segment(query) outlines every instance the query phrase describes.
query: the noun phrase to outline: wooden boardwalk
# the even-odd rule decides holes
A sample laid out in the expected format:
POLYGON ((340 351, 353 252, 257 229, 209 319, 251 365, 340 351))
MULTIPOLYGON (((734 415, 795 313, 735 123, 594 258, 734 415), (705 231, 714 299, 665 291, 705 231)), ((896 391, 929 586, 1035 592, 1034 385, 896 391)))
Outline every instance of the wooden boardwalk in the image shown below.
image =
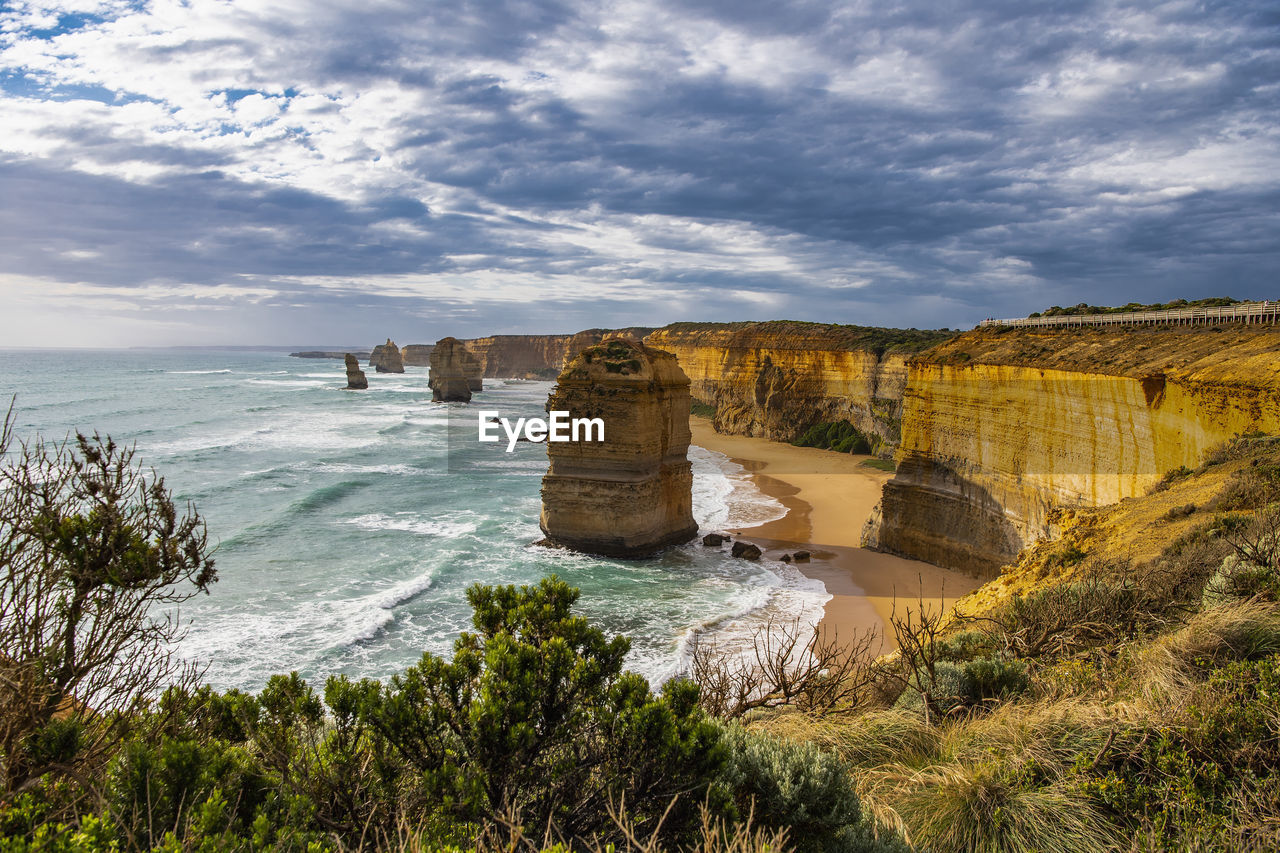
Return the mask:
POLYGON ((982 320, 977 327, 1002 326, 1033 327, 1068 327, 1130 325, 1209 325, 1227 322, 1238 322, 1250 324, 1280 324, 1280 301, 1263 301, 1216 307, 1185 308, 1123 313, 982 320))

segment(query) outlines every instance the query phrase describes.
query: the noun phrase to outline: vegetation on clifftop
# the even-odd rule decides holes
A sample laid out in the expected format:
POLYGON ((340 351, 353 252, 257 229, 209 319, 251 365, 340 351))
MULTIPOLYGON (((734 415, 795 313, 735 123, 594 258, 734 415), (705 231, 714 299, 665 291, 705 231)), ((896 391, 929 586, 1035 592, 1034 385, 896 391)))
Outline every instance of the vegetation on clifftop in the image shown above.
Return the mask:
POLYGON ((1280 327, 1267 325, 1221 324, 1206 326, 1135 326, 1052 328, 1048 329, 1001 326, 978 328, 952 338, 914 357, 920 363, 1009 365, 1083 373, 1143 377, 1184 374, 1215 377, 1215 381, 1259 387, 1276 384, 1275 360, 1280 357, 1280 327))
POLYGON ((898 329, 784 320, 775 321, 718 323, 714 322, 676 322, 656 331, 676 334, 694 332, 721 331, 736 333, 747 332, 791 338, 793 348, 835 349, 872 352, 879 356, 892 352, 907 353, 919 352, 960 333, 949 330, 898 329))
POLYGON ((1229 297, 1215 297, 1193 300, 1179 299, 1164 303, 1152 304, 1144 304, 1132 302, 1122 306, 1096 306, 1083 303, 1068 307, 1053 306, 1043 311, 1030 314, 1028 318, 1126 313, 1165 310, 1183 308, 1212 307, 1220 307, 1238 304, 1242 301, 1229 297))

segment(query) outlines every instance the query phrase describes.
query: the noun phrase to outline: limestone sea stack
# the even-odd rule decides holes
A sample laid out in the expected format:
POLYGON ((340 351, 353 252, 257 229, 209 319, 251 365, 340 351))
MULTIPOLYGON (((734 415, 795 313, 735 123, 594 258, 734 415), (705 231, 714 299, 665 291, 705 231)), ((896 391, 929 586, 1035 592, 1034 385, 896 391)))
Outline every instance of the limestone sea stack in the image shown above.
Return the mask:
POLYGON ((549 470, 543 480, 540 526, 550 543, 590 553, 627 558, 645 557, 663 548, 689 541, 698 533, 692 514, 692 472, 688 459, 690 399, 689 381, 672 354, 627 339, 610 341, 583 349, 564 367, 548 400, 548 412, 567 411, 570 418, 601 418, 604 423, 604 441, 548 442, 549 470))
POLYGON ((405 373, 401 352, 394 342, 388 338, 385 344, 375 346, 370 356, 369 364, 375 368, 376 372, 383 373, 405 373))
POLYGON ((367 378, 360 367, 360 363, 356 355, 348 352, 345 356, 345 363, 347 379, 347 389, 361 390, 369 388, 367 378))
POLYGON ((438 340, 431 351, 429 361, 430 366, 429 385, 433 392, 433 402, 469 402, 473 391, 483 390, 483 369, 479 359, 464 346, 462 342, 452 336, 438 340))

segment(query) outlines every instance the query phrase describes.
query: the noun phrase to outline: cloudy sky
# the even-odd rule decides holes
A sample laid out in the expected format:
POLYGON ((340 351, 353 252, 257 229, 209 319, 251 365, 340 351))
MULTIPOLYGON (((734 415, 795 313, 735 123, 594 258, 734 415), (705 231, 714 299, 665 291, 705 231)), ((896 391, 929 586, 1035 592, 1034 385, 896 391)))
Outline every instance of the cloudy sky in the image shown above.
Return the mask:
POLYGON ((680 320, 795 319, 916 327, 967 326, 986 316, 1017 316, 1053 304, 1117 304, 1210 296, 1280 298, 1280 6, 1256 0, 1133 4, 1063 0, 856 0, 603 0, 360 0, 0 0, 0 346, 173 344, 426 342, 447 334, 557 331, 680 320))

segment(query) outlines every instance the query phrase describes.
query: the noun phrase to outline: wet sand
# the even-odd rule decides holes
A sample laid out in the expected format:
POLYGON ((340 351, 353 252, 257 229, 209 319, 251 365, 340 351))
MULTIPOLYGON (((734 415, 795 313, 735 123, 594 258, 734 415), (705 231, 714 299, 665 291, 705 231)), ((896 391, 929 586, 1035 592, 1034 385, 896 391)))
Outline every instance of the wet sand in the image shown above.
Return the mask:
POLYGON ((785 518, 754 527, 724 531, 760 545, 770 559, 799 550, 810 550, 812 562, 794 564, 805 576, 823 581, 832 598, 826 605, 821 627, 845 639, 872 628, 882 636, 882 652, 895 648, 891 636, 885 639, 889 618, 896 606, 900 614, 907 608, 916 609, 921 595, 927 608, 950 607, 956 599, 983 584, 980 579, 925 563, 862 549, 859 545, 862 527, 880 497, 881 485, 893 475, 861 464, 867 457, 793 446, 758 438, 716 434, 706 419, 692 417, 693 444, 725 454, 752 473, 758 488, 787 507, 785 518))

